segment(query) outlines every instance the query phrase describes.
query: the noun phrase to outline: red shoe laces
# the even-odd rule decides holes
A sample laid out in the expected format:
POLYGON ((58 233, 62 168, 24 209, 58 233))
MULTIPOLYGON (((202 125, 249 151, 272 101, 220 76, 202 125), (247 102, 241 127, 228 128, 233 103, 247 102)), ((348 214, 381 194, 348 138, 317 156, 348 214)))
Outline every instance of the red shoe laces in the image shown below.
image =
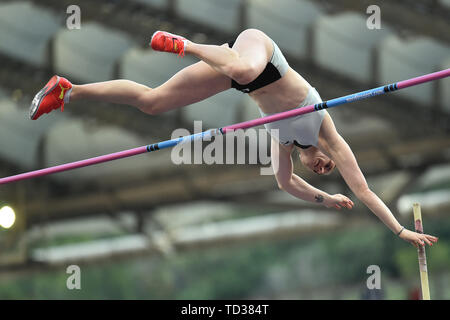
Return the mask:
POLYGON ((176 53, 179 49, 178 56, 183 57, 185 56, 185 45, 184 40, 180 38, 172 37, 172 49, 171 51, 176 53), (178 48, 182 47, 181 48, 181 49, 178 48))
POLYGON ((178 56, 183 58, 185 55, 185 51, 184 44, 183 42, 183 47, 178 54, 178 56))

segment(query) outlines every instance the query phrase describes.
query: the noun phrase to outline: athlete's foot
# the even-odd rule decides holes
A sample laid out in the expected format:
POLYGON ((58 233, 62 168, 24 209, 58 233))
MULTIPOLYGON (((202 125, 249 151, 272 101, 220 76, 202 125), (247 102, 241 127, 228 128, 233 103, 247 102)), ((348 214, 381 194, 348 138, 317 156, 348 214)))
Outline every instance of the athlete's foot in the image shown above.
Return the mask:
POLYGON ((70 89, 72 88, 72 84, 66 79, 62 77, 55 75, 50 80, 35 96, 31 104, 30 109, 30 119, 34 120, 38 119, 41 115, 45 113, 49 113, 54 110, 61 108, 62 112, 64 109, 65 96, 70 89))
POLYGON ((176 53, 181 56, 184 56, 185 49, 187 40, 183 37, 166 32, 162 31, 156 31, 153 35, 151 39, 151 46, 154 50, 167 52, 176 53))

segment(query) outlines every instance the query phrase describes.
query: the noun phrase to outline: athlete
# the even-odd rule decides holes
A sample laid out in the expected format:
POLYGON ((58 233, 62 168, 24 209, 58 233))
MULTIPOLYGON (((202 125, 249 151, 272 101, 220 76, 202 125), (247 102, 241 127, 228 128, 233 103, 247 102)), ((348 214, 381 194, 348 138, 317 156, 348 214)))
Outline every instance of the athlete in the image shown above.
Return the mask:
MULTIPOLYGON (((260 30, 248 29, 239 34, 235 41, 218 46, 195 43, 183 37, 158 30, 153 34, 150 45, 154 50, 174 53, 183 56, 187 54, 197 57, 200 61, 183 69, 159 87, 153 88, 128 80, 116 80, 80 85, 73 84, 68 80, 59 76, 53 76, 43 89, 38 92, 32 102, 30 109, 30 118, 35 121, 43 114, 61 108, 70 101, 86 99, 131 105, 150 115, 155 115, 200 101, 226 90, 233 88, 249 95, 257 104, 262 115, 272 114, 322 102, 319 94, 304 78, 291 68, 276 43, 260 30)), ((297 147, 302 164, 319 175, 329 174, 336 167, 351 190, 393 233, 417 247, 436 243, 439 238, 429 235, 421 234, 405 229, 397 220, 389 209, 369 187, 351 149, 337 131, 331 117, 325 109, 315 112, 266 124, 266 129, 278 129, 279 134, 278 138, 272 137, 272 150, 271 155, 274 167, 278 169, 275 173, 279 188, 303 200, 322 204, 327 207, 353 209, 354 202, 342 194, 331 195, 310 185, 293 172, 292 151, 297 147)))

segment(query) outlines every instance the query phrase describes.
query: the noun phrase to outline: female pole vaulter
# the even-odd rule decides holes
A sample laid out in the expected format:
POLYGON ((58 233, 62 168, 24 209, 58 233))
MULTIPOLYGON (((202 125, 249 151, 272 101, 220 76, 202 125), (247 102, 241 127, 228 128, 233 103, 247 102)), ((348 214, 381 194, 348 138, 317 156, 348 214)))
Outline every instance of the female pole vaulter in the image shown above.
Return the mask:
MULTIPOLYGON (((153 88, 128 80, 116 80, 80 85, 72 84, 69 80, 55 75, 36 95, 30 107, 30 118, 35 121, 43 114, 61 108, 70 101, 87 99, 131 105, 150 115, 155 115, 200 101, 226 90, 233 88, 247 94, 256 102, 263 116, 322 102, 318 93, 304 78, 291 68, 276 43, 260 30, 248 29, 239 34, 235 41, 219 46, 194 43, 183 37, 158 30, 152 35, 151 46, 154 50, 175 53, 181 55, 190 54, 202 60, 183 69, 159 87, 153 88)), ((351 190, 393 233, 417 247, 436 243, 438 238, 430 235, 417 233, 406 229, 397 220, 389 209, 369 187, 349 146, 336 130, 334 123, 326 110, 314 112, 266 124, 266 129, 279 129, 278 141, 272 137, 272 151, 271 155, 274 167, 279 169, 275 174, 279 188, 298 198, 323 205, 329 208, 342 208, 353 209, 354 202, 342 194, 331 195, 310 185, 293 172, 293 164, 291 154, 294 148, 298 149, 301 161, 307 168, 319 175, 329 174, 336 167, 351 190)))

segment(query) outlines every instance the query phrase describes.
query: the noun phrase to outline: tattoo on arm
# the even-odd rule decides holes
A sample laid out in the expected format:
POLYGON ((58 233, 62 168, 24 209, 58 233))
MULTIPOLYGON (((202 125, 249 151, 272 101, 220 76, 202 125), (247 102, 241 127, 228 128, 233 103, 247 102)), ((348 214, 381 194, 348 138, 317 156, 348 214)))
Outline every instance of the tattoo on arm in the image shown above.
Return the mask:
POLYGON ((320 195, 317 195, 316 194, 315 199, 317 203, 322 203, 324 201, 324 197, 323 196, 319 194, 320 195))

